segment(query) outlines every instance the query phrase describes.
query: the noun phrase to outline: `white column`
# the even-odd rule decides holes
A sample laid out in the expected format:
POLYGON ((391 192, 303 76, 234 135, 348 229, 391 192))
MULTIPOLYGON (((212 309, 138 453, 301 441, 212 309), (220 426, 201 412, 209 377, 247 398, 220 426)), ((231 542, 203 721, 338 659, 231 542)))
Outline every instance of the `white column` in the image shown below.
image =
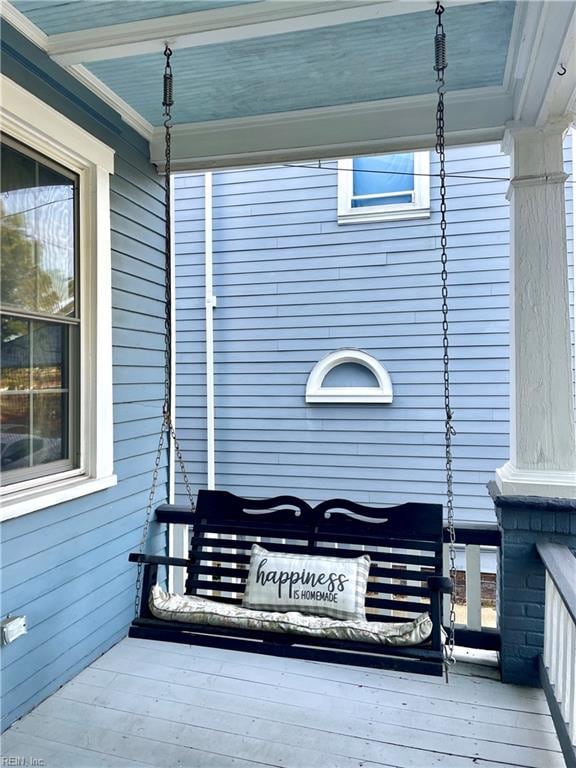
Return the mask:
POLYGON ((507 495, 528 495, 576 498, 576 455, 569 318, 565 196, 564 185, 567 177, 563 170, 562 141, 568 122, 553 122, 541 128, 510 128, 505 136, 503 148, 511 157, 512 178, 508 195, 511 206, 511 459, 495 473, 500 493, 507 495))

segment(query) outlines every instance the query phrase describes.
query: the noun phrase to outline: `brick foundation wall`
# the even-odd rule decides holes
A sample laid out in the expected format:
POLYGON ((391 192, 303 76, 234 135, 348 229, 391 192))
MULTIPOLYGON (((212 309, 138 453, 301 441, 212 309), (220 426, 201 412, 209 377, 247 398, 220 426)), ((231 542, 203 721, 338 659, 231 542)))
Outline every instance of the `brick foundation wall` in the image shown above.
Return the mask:
POLYGON ((543 650, 544 629, 545 570, 536 550, 536 543, 542 541, 552 541, 564 544, 576 551, 576 500, 502 496, 498 495, 493 483, 489 488, 494 501, 498 521, 502 534, 498 579, 499 620, 502 644, 501 657, 502 681, 517 684, 539 686, 537 662, 543 650))

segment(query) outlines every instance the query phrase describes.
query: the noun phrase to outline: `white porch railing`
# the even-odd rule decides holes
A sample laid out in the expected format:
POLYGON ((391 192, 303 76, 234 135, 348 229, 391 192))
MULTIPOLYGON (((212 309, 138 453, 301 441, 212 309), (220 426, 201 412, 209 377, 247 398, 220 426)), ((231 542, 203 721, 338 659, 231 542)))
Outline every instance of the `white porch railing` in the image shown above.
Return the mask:
POLYGON ((544 652, 540 662, 540 675, 566 763, 568 768, 576 768, 576 557, 567 546, 548 542, 537 544, 537 549, 546 569, 545 606, 544 652))
MULTIPOLYGON (((492 610, 487 610, 488 596, 483 585, 482 575, 494 579, 494 588, 493 601, 495 602, 497 563, 500 544, 500 531, 496 525, 484 524, 467 524, 461 523, 456 526, 456 567, 458 572, 465 574, 465 601, 462 601, 457 588, 456 623, 455 639, 457 645, 488 650, 500 650, 500 636, 496 624, 496 610, 494 605, 492 610)), ((448 533, 445 529, 443 558, 444 566, 444 575, 449 576, 449 556, 448 533)), ((444 596, 443 621, 445 628, 449 623, 450 597, 444 596)))

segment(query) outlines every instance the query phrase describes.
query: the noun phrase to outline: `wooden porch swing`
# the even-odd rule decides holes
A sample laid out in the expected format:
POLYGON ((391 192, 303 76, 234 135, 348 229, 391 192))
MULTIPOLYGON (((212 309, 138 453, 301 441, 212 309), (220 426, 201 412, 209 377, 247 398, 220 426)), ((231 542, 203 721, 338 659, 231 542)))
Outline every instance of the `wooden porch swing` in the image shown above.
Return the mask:
POLYGON ((443 578, 443 509, 441 504, 408 503, 393 507, 375 507, 337 498, 313 506, 291 494, 260 500, 242 498, 226 491, 199 490, 196 507, 170 411, 171 335, 171 233, 170 166, 172 88, 171 49, 165 48, 164 98, 166 169, 165 183, 166 229, 165 390, 162 422, 139 553, 131 553, 130 560, 138 564, 135 615, 128 635, 135 637, 366 666, 439 675, 453 662, 455 612, 454 608, 455 544, 452 475, 452 411, 450 405, 447 281, 446 192, 444 113, 445 34, 442 22, 443 6, 436 2, 435 64, 438 83, 436 146, 440 167, 441 257, 443 337, 444 422, 450 564, 450 579, 443 578), (335 621, 336 628, 315 634, 305 633, 277 618, 275 624, 246 622, 246 608, 240 608, 245 595, 252 549, 254 544, 265 547, 268 552, 317 558, 321 557, 351 559, 368 554, 370 565, 365 602, 366 618, 360 638, 335 621), (156 521, 170 525, 189 525, 191 532, 189 559, 144 554, 164 447, 171 437, 191 506, 162 505, 155 510, 156 521), (160 591, 157 583, 159 566, 187 569, 186 595, 196 597, 203 610, 187 617, 172 611, 160 611, 155 601, 160 591), (401 617, 415 613, 423 614, 430 625, 426 638, 414 644, 406 627, 415 625, 404 618, 399 640, 389 643, 385 625, 396 625, 401 617), (442 610, 443 593, 451 593, 449 637, 443 637, 442 610), (209 614, 211 607, 226 606, 231 615, 245 617, 237 622, 209 614), (379 628, 378 640, 371 639, 370 627, 379 628))

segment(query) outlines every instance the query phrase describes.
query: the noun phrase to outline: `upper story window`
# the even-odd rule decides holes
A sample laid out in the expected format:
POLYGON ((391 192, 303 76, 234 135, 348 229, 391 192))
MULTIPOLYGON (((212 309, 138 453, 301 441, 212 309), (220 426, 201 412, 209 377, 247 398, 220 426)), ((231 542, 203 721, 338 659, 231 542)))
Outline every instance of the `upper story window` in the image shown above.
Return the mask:
POLYGON ((114 485, 113 464, 110 204, 110 175, 115 167, 113 150, 4 75, 0 75, 2 125, 0 215, 2 233, 0 259, 0 304, 1 336, 0 383, 0 456, 1 460, 0 521, 64 502, 114 485))
POLYGON ((1 465, 3 486, 79 466, 78 375, 80 320, 78 301, 77 232, 78 177, 17 143, 4 139, 1 148, 0 220, 2 225, 0 310, 1 322, 0 394, 1 465))
POLYGON ((338 164, 338 223, 363 223, 428 217, 430 212, 429 152, 408 152, 402 153, 340 160, 338 164))

